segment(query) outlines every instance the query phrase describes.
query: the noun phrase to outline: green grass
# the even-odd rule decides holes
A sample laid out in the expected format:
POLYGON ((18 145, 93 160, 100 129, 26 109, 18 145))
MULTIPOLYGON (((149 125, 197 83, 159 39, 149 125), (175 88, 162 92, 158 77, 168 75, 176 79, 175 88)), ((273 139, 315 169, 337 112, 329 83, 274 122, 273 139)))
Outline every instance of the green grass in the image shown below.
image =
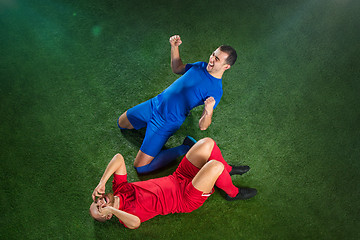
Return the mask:
POLYGON ((0 1, 0 115, 1 208, 0 239, 97 239, 108 238, 133 239, 359 239, 360 217, 359 164, 360 154, 360 33, 359 2, 354 0, 260 1, 136 1, 26 1, 0 1), (167 147, 177 146, 187 134, 196 138, 211 137, 217 141, 227 162, 235 164, 242 163, 251 165, 251 171, 244 176, 234 176, 235 185, 255 187, 259 193, 254 199, 238 202, 226 202, 220 189, 199 209, 192 213, 160 216, 150 220, 134 231, 123 228, 115 219, 106 223, 95 223, 88 213, 92 192, 109 160, 117 151, 125 155, 130 182, 167 175, 175 169, 175 164, 161 172, 140 178, 131 166, 140 145, 144 131, 123 134, 117 129, 116 120, 123 111, 158 94, 178 78, 171 71, 169 37, 175 33, 182 36, 181 55, 184 62, 207 61, 211 52, 222 43, 232 45, 238 52, 238 62, 223 76, 224 96, 214 114, 212 126, 202 133, 196 126, 203 108, 194 109, 181 128, 167 143, 167 147))

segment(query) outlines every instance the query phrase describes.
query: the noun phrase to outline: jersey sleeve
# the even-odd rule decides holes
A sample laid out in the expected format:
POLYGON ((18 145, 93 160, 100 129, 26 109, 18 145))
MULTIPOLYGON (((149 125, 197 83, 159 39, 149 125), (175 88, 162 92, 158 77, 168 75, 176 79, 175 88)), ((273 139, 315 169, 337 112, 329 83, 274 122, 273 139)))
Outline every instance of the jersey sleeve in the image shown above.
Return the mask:
POLYGON ((186 64, 185 69, 185 73, 184 74, 191 68, 194 66, 199 65, 199 66, 204 62, 194 62, 196 63, 192 63, 186 64))
POLYGON ((113 176, 112 186, 113 192, 115 192, 121 183, 126 183, 127 181, 127 174, 125 175, 119 175, 114 173, 113 176))

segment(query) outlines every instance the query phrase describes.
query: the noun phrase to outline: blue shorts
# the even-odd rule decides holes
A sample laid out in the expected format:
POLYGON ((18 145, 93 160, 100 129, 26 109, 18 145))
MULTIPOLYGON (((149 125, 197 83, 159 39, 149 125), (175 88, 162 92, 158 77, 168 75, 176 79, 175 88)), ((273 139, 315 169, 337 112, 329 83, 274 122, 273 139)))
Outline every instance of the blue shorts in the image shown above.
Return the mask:
POLYGON ((145 137, 142 144, 140 148, 141 151, 153 157, 155 157, 159 153, 166 142, 170 136, 174 134, 180 127, 183 121, 175 122, 167 121, 156 112, 155 106, 152 98, 132 108, 127 111, 127 117, 133 127, 137 130, 146 127, 145 137))

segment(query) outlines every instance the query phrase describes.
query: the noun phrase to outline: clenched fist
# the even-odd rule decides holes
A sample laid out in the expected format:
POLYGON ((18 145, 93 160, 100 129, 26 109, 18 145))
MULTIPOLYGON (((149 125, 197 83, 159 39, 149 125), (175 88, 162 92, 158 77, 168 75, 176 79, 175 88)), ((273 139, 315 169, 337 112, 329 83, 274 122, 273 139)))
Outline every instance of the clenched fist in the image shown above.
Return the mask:
POLYGON ((205 109, 208 113, 212 113, 213 112, 213 108, 216 102, 214 98, 212 97, 210 97, 206 99, 204 103, 205 105, 205 109))
POLYGON ((182 42, 180 37, 179 35, 175 35, 171 37, 170 37, 169 41, 172 47, 173 46, 175 47, 181 45, 182 42))

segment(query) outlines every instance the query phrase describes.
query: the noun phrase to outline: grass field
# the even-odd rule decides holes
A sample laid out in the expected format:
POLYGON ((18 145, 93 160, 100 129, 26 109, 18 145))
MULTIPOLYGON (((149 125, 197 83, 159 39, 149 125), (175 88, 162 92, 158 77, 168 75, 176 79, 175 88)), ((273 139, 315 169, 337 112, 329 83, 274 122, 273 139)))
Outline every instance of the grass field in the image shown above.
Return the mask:
POLYGON ((168 1, 48 0, 0 0, 0 122, 1 205, 0 239, 275 239, 360 239, 360 40, 360 2, 356 0, 321 0, 267 1, 263 0, 201 1, 178 0, 168 1), (217 141, 227 161, 232 164, 248 164, 252 169, 245 176, 233 176, 234 185, 258 188, 258 195, 250 201, 226 202, 220 189, 199 209, 192 213, 159 216, 144 223, 136 230, 125 229, 114 219, 106 223, 94 222, 88 213, 92 192, 109 160, 118 151, 125 156, 130 182, 167 175, 177 168, 175 164, 160 172, 144 177, 138 176, 131 166, 141 143, 144 131, 121 133, 116 124, 117 117, 127 109, 160 93, 178 77, 171 72, 169 36, 180 34, 183 42, 180 49, 183 62, 206 61, 213 50, 221 44, 231 45, 238 51, 238 61, 223 77, 224 95, 213 117, 213 124, 203 133, 196 127, 203 107, 194 109, 178 132, 168 140, 167 147, 178 146, 187 134, 196 138, 211 137, 217 141))

